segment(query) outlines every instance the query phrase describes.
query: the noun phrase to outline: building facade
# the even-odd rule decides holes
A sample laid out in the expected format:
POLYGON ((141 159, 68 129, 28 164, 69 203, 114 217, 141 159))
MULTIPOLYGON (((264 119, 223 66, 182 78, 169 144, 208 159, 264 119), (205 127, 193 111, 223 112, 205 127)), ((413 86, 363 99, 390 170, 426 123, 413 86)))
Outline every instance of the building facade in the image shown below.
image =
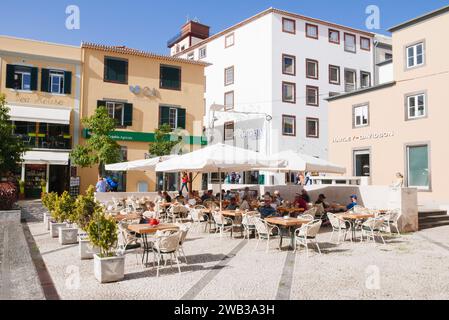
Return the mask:
POLYGON ((0 92, 5 95, 14 127, 13 134, 22 138, 29 150, 24 156, 24 163, 18 167, 15 173, 17 178, 25 182, 25 194, 27 198, 39 198, 43 190, 59 192, 69 189, 70 179, 70 165, 69 154, 73 146, 79 142, 78 136, 80 113, 80 102, 81 98, 80 87, 82 73, 80 48, 76 47, 44 42, 0 36, 0 92))
MULTIPOLYGON (((271 8, 190 46, 188 38, 179 37, 179 43, 183 43, 185 49, 177 53, 173 49, 177 44, 175 40, 170 41, 173 56, 212 63, 206 69, 205 124, 209 131, 209 140, 213 143, 222 142, 268 154, 272 154, 286 150, 294 150, 324 159, 328 159, 328 105, 325 97, 355 90, 361 87, 370 87, 374 82, 374 35, 375 34, 271 8)), ((246 184, 262 182, 268 184, 285 184, 285 175, 264 173, 262 179, 257 179, 257 173, 250 173, 243 179, 246 184)))
POLYGON ((397 26, 391 29, 393 42, 393 80, 369 89, 329 98, 330 160, 347 167, 357 176, 370 176, 374 185, 391 185, 396 173, 403 173, 405 180, 405 186, 417 188, 419 192, 419 202, 421 206, 447 209, 449 205, 449 195, 446 184, 449 179, 447 165, 449 130, 448 122, 449 110, 444 104, 449 82, 449 63, 446 56, 447 42, 446 30, 449 26, 449 6, 397 26))
MULTIPOLYGON (((103 106, 107 108, 110 116, 116 120, 118 126, 112 136, 121 145, 123 161, 141 160, 150 157, 149 146, 155 139, 155 131, 163 124, 169 124, 173 130, 182 128, 183 143, 178 146, 187 152, 200 148, 202 144, 204 107, 204 93, 205 89, 204 70, 206 63, 159 55, 128 48, 84 43, 82 49, 83 74, 81 116, 85 118, 93 115, 97 107, 103 106)), ((137 172, 118 173, 108 172, 108 176, 115 177, 119 182, 119 191, 134 192, 154 191, 163 186, 163 174, 137 172)), ((97 182, 98 168, 78 168, 82 191, 97 182)), ((171 190, 179 190, 179 177, 175 174, 167 174, 165 178, 167 187, 171 190)), ((81 143, 85 143, 89 136, 85 129, 80 127, 81 143)), ((194 188, 199 188, 202 178, 196 178, 194 184, 194 188)))

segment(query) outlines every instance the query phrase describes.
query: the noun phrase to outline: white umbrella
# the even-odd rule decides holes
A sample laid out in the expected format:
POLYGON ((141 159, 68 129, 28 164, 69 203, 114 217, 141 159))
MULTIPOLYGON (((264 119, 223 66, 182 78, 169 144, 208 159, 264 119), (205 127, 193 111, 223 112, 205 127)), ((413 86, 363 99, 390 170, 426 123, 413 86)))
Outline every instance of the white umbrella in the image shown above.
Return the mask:
POLYGON ((275 168, 265 168, 260 170, 269 171, 285 172, 296 171, 303 171, 312 172, 329 173, 342 174, 346 173, 346 168, 332 163, 328 161, 310 156, 305 154, 298 153, 290 150, 291 151, 286 151, 275 154, 269 157, 269 159, 276 160, 285 160, 286 162, 285 166, 279 166, 275 168))
POLYGON ((127 162, 112 164, 105 166, 106 171, 155 171, 156 165, 161 162, 171 159, 177 156, 164 156, 160 157, 156 157, 151 159, 147 159, 127 162))
POLYGON ((259 153, 223 144, 214 144, 214 145, 162 162, 156 165, 156 172, 178 172, 182 171, 210 173, 218 172, 220 184, 220 210, 222 210, 221 195, 222 182, 221 177, 221 172, 238 171, 250 171, 256 168, 264 168, 284 165, 284 161, 270 159, 259 153))

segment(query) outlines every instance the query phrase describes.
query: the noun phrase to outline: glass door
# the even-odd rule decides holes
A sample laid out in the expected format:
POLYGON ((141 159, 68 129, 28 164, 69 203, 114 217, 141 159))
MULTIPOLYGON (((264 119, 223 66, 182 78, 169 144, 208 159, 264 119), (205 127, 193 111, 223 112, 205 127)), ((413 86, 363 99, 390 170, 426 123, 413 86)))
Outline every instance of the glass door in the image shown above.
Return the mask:
POLYGON ((417 146, 411 146, 407 147, 407 177, 408 187, 414 188, 418 188, 420 190, 430 190, 430 179, 429 160, 428 145, 419 145, 417 146))
POLYGON ((354 176, 359 177, 369 177, 371 174, 371 159, 370 150, 356 150, 358 151, 354 151, 354 157, 353 164, 354 172, 354 176))

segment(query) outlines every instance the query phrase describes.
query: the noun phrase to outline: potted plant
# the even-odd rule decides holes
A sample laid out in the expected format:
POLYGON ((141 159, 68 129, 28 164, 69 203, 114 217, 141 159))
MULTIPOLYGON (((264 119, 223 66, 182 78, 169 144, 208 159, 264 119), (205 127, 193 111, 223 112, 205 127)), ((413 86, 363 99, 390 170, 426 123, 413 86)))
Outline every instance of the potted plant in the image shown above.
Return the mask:
POLYGON ((25 198, 25 181, 21 180, 19 182, 19 198, 20 200, 24 200, 25 198))
POLYGON ((66 219, 67 217, 66 204, 67 206, 67 196, 71 197, 65 191, 61 196, 56 199, 53 210, 51 212, 50 233, 53 238, 55 238, 59 237, 59 228, 63 227, 67 227, 66 219))
POLYGON ((55 207, 56 202, 58 199, 58 194, 56 193, 44 193, 41 198, 43 206, 49 211, 45 212, 44 213, 44 225, 46 229, 46 230, 50 230, 50 224, 52 219, 51 216, 51 212, 53 212, 55 207))
POLYGON ((95 188, 91 185, 86 192, 86 195, 81 195, 76 199, 74 212, 76 217, 75 220, 80 230, 79 235, 79 251, 81 260, 89 259, 93 259, 95 254, 100 253, 100 249, 92 244, 89 239, 86 233, 87 228, 94 215, 95 211, 99 209, 100 207, 99 203, 95 200, 94 192, 95 194, 95 188))
POLYGON ((56 215, 59 223, 64 224, 58 227, 57 226, 58 231, 59 241, 61 245, 74 244, 78 242, 78 228, 74 225, 75 221, 75 215, 74 211, 75 205, 75 200, 66 190, 61 196, 58 201, 55 207, 56 215))
POLYGON ((101 283, 106 283, 119 281, 124 278, 124 272, 125 256, 118 256, 115 251, 118 238, 117 230, 118 231, 117 224, 113 217, 106 217, 103 207, 95 210, 94 217, 89 224, 87 230, 90 241, 96 246, 100 248, 100 253, 94 255, 94 273, 97 280, 101 283))

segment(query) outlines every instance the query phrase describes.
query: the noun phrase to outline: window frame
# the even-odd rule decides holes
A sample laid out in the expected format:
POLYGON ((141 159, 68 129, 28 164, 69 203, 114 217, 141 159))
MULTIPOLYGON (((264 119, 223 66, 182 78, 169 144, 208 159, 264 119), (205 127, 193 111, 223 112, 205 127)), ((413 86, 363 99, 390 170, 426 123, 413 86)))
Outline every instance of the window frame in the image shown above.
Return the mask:
POLYGON ((297 116, 291 115, 287 115, 283 114, 282 117, 282 135, 288 137, 296 137, 297 130, 296 117, 297 116), (293 133, 286 133, 285 130, 285 124, 287 119, 292 119, 293 121, 293 133))
POLYGON ((296 76, 296 56, 287 54, 282 54, 282 74, 286 75, 295 76, 296 76), (292 58, 293 62, 293 73, 286 72, 285 69, 285 58, 292 58))
MULTIPOLYGON (((14 90, 29 92, 31 92, 31 71, 19 71, 15 70, 14 73, 14 78, 18 75, 20 74, 20 88, 14 88, 14 90), (29 89, 24 89, 24 75, 28 75, 29 79, 29 89)), ((14 80, 15 82, 15 79, 14 80)))
POLYGON ((105 106, 108 112, 108 114, 112 119, 117 120, 115 117, 116 107, 118 104, 122 105, 122 111, 120 123, 116 123, 116 128, 125 128, 124 122, 125 108, 125 102, 117 101, 105 101, 106 106, 105 106), (111 105, 112 103, 113 111, 112 117, 110 116, 109 111, 109 106, 107 105, 111 105))
POLYGON ((329 43, 338 44, 338 46, 341 42, 340 35, 340 31, 338 30, 329 28, 328 31, 328 39, 329 43), (331 34, 332 32, 336 32, 338 35, 338 41, 332 41, 331 38, 331 34))
POLYGON ((432 192, 432 180, 431 157, 431 142, 423 142, 421 143, 408 143, 404 145, 405 153, 405 181, 407 188, 416 188, 420 192, 432 192), (427 162, 428 176, 428 187, 416 186, 411 186, 410 183, 410 152, 409 152, 411 148, 418 148, 420 147, 426 147, 428 156, 427 155, 428 164, 427 162))
POLYGON ((316 60, 307 58, 306 61, 306 78, 308 79, 319 80, 319 62, 316 60), (314 63, 316 67, 316 75, 315 77, 311 76, 309 76, 308 71, 309 70, 308 67, 309 63, 314 63))
POLYGON ((182 67, 173 65, 161 64, 160 63, 159 72, 159 87, 160 89, 177 91, 181 91, 182 89, 182 67), (178 69, 179 71, 179 88, 178 88, 163 86, 162 77, 162 68, 169 68, 178 69))
POLYGON ((117 57, 111 56, 104 56, 104 72, 103 81, 107 83, 119 84, 128 85, 129 77, 129 60, 124 58, 117 57), (125 79, 122 83, 122 81, 114 80, 107 79, 107 65, 106 61, 108 60, 112 60, 119 61, 126 63, 125 74, 125 79))
POLYGON ((235 139, 235 122, 233 121, 227 121, 229 122, 225 122, 223 126, 223 139, 225 142, 228 141, 234 141, 235 139), (227 134, 226 134, 229 129, 226 128, 228 127, 226 126, 232 125, 232 138, 229 138, 227 134))
POLYGON ((370 88, 372 85, 371 73, 367 71, 362 71, 361 69, 360 74, 360 88, 364 89, 365 88, 370 88), (363 76, 366 75, 369 77, 369 82, 367 86, 363 86, 363 76))
POLYGON ((356 104, 358 105, 353 105, 352 110, 352 125, 353 129, 365 128, 370 126, 370 104, 371 103, 367 102, 366 103, 356 104), (364 113, 362 110, 361 124, 357 125, 357 118, 356 109, 366 108, 366 116, 367 122, 365 125, 363 122, 364 113))
POLYGON ((341 70, 340 66, 332 65, 330 63, 329 68, 329 84, 337 85, 341 85, 341 70), (331 76, 331 69, 332 69, 335 68, 338 70, 338 82, 332 81, 331 76))
POLYGON ((282 102, 286 103, 295 104, 296 104, 296 83, 292 82, 283 81, 282 84, 282 102), (292 85, 293 87, 293 101, 287 100, 285 99, 284 94, 284 86, 286 85, 292 85))
POLYGON ((426 65, 426 47, 425 42, 424 40, 408 45, 405 46, 405 52, 406 70, 411 70, 413 69, 422 67, 426 65), (417 52, 417 47, 421 45, 422 47, 422 62, 421 64, 417 64, 418 55, 417 52), (409 49, 413 47, 413 60, 414 64, 411 66, 409 63, 410 56, 409 55, 409 49))
POLYGON ((229 86, 234 84, 235 82, 235 70, 234 66, 231 66, 224 69, 224 86, 229 86), (227 82, 227 71, 232 69, 232 82, 227 82))
POLYGON ((427 92, 425 91, 419 91, 421 92, 410 93, 405 95, 405 120, 408 121, 413 121, 427 118, 428 116, 428 103, 427 92), (413 98, 415 99, 415 106, 414 106, 416 114, 419 109, 418 101, 418 97, 421 97, 419 96, 423 96, 424 104, 424 114, 421 116, 417 116, 411 117, 410 114, 410 99, 413 98))
POLYGON ((344 35, 344 48, 345 52, 352 53, 357 53, 357 35, 352 33, 345 32, 344 35), (354 51, 348 50, 347 45, 347 37, 353 37, 354 39, 354 51))
POLYGON ((65 77, 65 72, 63 71, 52 69, 50 69, 49 72, 49 76, 50 84, 49 93, 53 94, 64 95, 65 77), (59 92, 53 92, 53 81, 54 77, 58 77, 60 78, 59 87, 59 92), (61 81, 62 79, 62 83, 61 81))
POLYGON ((235 32, 231 33, 225 36, 225 48, 229 48, 235 45, 235 33, 233 33, 235 32), (228 46, 228 39, 229 39, 232 38, 232 44, 229 44, 228 46))
POLYGON ((318 40, 319 38, 319 26, 315 24, 310 23, 306 23, 305 26, 305 33, 306 37, 311 39, 318 40), (309 27, 312 27, 316 29, 316 36, 310 36, 308 33, 309 27))
POLYGON ((285 18, 287 17, 282 17, 282 32, 290 34, 296 34, 296 21, 295 19, 285 18), (286 21, 293 22, 293 31, 289 31, 285 29, 285 23, 286 21))
POLYGON ((234 90, 230 90, 232 91, 225 92, 224 95, 224 101, 225 111, 233 110, 235 106, 235 94, 234 90), (226 99, 228 95, 229 95, 232 94, 232 106, 228 106, 226 103, 226 99))
POLYGON ((371 50, 371 39, 367 37, 361 36, 360 37, 360 49, 366 51, 370 52, 371 50), (364 40, 368 40, 368 48, 364 48, 362 45, 362 44, 364 40))
POLYGON ((320 135, 319 120, 319 118, 306 117, 306 137, 309 138, 319 139, 320 135), (310 122, 315 122, 316 126, 315 127, 316 135, 310 135, 308 131, 308 123, 310 122))
POLYGON ((356 90, 357 90, 357 70, 353 69, 345 68, 344 71, 344 80, 345 92, 352 92, 356 90), (346 72, 352 72, 354 76, 353 78, 354 80, 354 89, 352 91, 348 91, 345 89, 347 89, 346 72))
POLYGON ((319 107, 319 87, 315 86, 306 85, 306 105, 308 106, 319 107), (316 98, 316 103, 310 103, 308 99, 309 98, 308 91, 312 89, 315 90, 316 94, 315 96, 316 98))
POLYGON ((203 59, 207 57, 207 46, 202 46, 204 47, 199 48, 198 53, 198 58, 199 60, 203 59), (202 50, 204 50, 204 55, 201 54, 202 50))

